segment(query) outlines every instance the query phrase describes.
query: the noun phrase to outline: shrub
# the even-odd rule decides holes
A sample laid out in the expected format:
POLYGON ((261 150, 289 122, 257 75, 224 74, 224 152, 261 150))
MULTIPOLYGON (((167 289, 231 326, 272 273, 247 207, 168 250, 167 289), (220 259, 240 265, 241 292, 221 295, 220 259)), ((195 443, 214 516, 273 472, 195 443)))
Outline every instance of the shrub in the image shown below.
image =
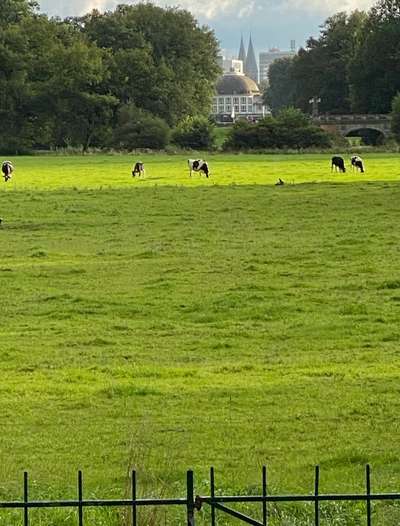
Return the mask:
POLYGON ((131 104, 123 106, 119 111, 117 118, 117 125, 114 131, 112 146, 121 149, 126 149, 130 150, 144 148, 149 148, 159 150, 165 148, 169 141, 170 134, 170 130, 165 121, 144 110, 138 108, 131 104))
POLYGON ((172 142, 177 145, 183 148, 192 149, 209 150, 213 148, 215 144, 215 128, 213 124, 208 121, 208 119, 201 117, 187 117, 177 125, 172 134, 172 142))
POLYGON ((292 148, 299 149, 313 147, 329 147, 331 142, 331 137, 326 132, 312 124, 308 117, 299 110, 292 108, 283 109, 276 117, 269 116, 254 124, 249 123, 246 121, 239 121, 233 127, 225 145, 226 149, 254 149, 277 148, 292 148))

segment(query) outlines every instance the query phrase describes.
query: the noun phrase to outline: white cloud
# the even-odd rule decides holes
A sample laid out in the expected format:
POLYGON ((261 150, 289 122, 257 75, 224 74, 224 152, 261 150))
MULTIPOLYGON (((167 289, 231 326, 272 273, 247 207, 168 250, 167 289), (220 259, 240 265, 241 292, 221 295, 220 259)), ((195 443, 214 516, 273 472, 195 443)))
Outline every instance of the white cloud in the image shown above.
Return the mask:
POLYGON ((291 11, 295 10, 310 13, 332 13, 340 11, 366 10, 370 8, 375 2, 374 0, 332 0, 328 3, 324 0, 281 0, 277 5, 278 9, 284 11, 291 11))
MULTIPOLYGON (((209 20, 230 16, 237 19, 244 18, 250 18, 255 14, 277 12, 283 13, 297 11, 310 15, 319 14, 328 14, 343 10, 368 9, 373 4, 375 0, 332 0, 328 3, 324 0, 200 0, 152 0, 159 5, 177 5, 192 12, 196 16, 209 20)), ((119 3, 123 3, 123 0, 42 0, 41 5, 43 10, 48 12, 52 15, 66 16, 71 15, 81 15, 95 8, 101 10, 112 9, 119 3)), ((126 3, 134 3, 130 0, 127 0, 126 3)))

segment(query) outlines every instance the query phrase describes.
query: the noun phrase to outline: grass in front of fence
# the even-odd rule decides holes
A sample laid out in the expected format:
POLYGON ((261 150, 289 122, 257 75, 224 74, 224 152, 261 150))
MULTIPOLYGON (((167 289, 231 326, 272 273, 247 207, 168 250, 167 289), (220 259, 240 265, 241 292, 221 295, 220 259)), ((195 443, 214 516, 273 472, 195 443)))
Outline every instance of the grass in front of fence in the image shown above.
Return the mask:
MULTIPOLYGON (((373 491, 398 491, 399 331, 400 279, 398 268, 400 184, 395 181, 355 182, 362 176, 350 175, 355 184, 235 185, 218 185, 197 176, 191 182, 184 171, 185 186, 152 184, 149 173, 145 181, 115 180, 116 188, 106 188, 91 175, 62 175, 82 158, 60 158, 60 175, 56 169, 57 158, 50 157, 53 176, 42 166, 43 179, 18 174, 23 162, 38 175, 41 158, 22 158, 13 180, 21 191, 0 191, 1 230, 0 275, 2 318, 0 329, 1 497, 22 495, 22 469, 29 469, 34 493, 75 498, 76 469, 84 469, 86 494, 105 498, 123 496, 128 492, 127 471, 137 467, 141 496, 184 496, 185 469, 196 469, 198 492, 208 494, 208 467, 215 464, 217 486, 232 494, 260 489, 262 463, 269 464, 271 491, 304 493, 313 489, 313 465, 321 463, 321 492, 363 490, 365 462, 373 465, 373 491)), ((391 524, 395 508, 385 507, 387 517, 377 524, 391 524)), ((347 514, 356 525, 357 509, 351 506, 347 514)), ((257 172, 263 159, 253 156, 257 172)), ((290 162, 301 166, 304 157, 294 158, 290 162)), ((394 170, 378 177, 395 178, 394 170)), ((287 506, 290 525, 295 513, 287 506)), ((392 161, 382 158, 382 167, 392 161)), ((167 520, 159 514, 156 523, 167 520)))

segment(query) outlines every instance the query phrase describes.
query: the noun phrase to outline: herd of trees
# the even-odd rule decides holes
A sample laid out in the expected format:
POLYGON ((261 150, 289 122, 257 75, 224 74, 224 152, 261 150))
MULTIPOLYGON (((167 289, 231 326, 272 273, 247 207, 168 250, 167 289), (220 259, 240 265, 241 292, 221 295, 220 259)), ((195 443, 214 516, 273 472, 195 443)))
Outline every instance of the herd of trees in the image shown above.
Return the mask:
POLYGON ((164 9, 148 3, 131 6, 123 5, 103 14, 95 10, 83 17, 62 20, 39 14, 37 3, 29 0, 2 0, 0 14, 0 144, 2 150, 17 152, 38 148, 77 146, 141 147, 163 148, 169 139, 170 129, 186 118, 208 115, 216 79, 219 73, 217 64, 218 44, 212 31, 199 25, 188 11, 172 8, 164 9))
POLYGON ((350 14, 340 12, 327 19, 321 29, 319 38, 310 38, 305 49, 301 49, 295 57, 275 61, 269 71, 269 86, 265 92, 265 100, 275 113, 286 106, 294 106, 306 112, 310 110, 309 100, 316 95, 321 99, 320 112, 339 113, 359 112, 364 113, 390 113, 392 105, 392 100, 400 90, 400 0, 380 0, 369 12, 355 11, 350 14))

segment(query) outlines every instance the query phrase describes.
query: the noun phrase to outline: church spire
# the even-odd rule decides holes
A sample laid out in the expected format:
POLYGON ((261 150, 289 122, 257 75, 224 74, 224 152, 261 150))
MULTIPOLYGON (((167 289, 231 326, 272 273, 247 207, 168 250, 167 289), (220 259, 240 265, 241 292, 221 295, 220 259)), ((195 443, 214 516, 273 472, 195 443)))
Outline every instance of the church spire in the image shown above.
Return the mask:
POLYGON ((243 68, 244 68, 246 60, 246 53, 243 40, 243 36, 241 36, 240 48, 238 58, 240 60, 242 60, 243 64, 243 68))
POLYGON ((258 68, 255 56, 251 35, 250 36, 248 50, 244 68, 245 74, 257 83, 258 83, 258 68))

